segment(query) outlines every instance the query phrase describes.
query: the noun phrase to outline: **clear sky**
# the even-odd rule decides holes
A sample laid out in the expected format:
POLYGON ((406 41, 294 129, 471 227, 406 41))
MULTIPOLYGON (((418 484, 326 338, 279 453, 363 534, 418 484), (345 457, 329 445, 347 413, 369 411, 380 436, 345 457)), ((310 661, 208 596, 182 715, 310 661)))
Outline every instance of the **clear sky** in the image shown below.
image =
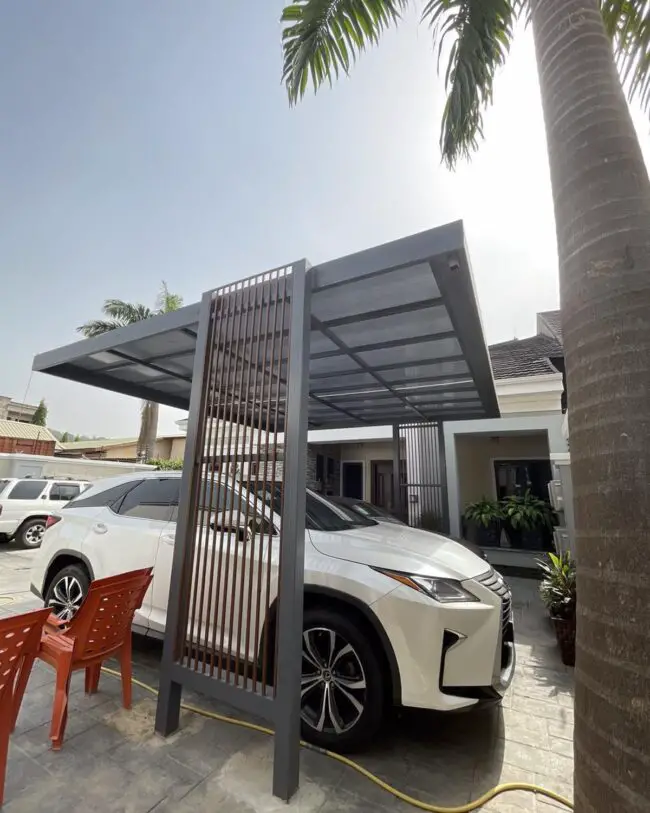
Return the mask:
MULTIPOLYGON (((46 398, 52 427, 76 433, 109 436, 135 436, 139 423, 139 401, 34 373, 27 390, 33 355, 78 339, 74 327, 100 314, 101 303, 110 296, 153 305, 161 279, 190 304, 206 289, 306 256, 313 264, 454 220, 463 218, 487 337, 489 343, 534 333, 535 312, 558 306, 556 248, 543 125, 530 31, 521 31, 496 88, 495 105, 486 118, 486 141, 476 157, 452 173, 441 167, 438 140, 443 90, 428 29, 417 26, 415 14, 358 63, 351 77, 290 109, 281 83, 280 0, 226 3, 219 0, 112 0, 108 2, 22 0, 2 3, 0 13, 0 394, 34 402, 46 398)), ((170 431, 181 413, 163 407, 159 430, 170 431)), ((635 115, 646 156, 650 154, 647 119, 635 115)))

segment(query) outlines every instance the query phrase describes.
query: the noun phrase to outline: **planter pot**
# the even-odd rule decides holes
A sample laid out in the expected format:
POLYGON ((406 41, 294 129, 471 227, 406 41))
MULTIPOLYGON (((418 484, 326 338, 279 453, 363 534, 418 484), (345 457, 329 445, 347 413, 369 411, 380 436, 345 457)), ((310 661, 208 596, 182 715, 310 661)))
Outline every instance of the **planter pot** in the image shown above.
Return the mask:
POLYGON ((543 530, 539 529, 524 530, 522 529, 514 529, 508 522, 506 525, 506 531, 510 540, 513 549, 533 551, 541 551, 546 549, 543 530))
POLYGON ((470 522, 466 526, 466 538, 470 541, 479 546, 498 547, 500 536, 500 525, 497 521, 492 523, 487 527, 470 522))
POLYGON ((552 619, 555 630, 556 637, 559 645, 561 657, 563 664, 572 667, 575 665, 575 650, 576 622, 575 616, 569 619, 554 617, 552 619))

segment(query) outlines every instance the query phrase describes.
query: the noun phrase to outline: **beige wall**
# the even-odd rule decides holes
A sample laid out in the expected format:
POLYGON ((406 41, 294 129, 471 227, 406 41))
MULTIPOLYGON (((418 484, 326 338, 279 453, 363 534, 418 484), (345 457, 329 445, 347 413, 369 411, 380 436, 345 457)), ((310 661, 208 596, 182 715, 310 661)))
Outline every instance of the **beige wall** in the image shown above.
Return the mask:
POLYGON ((186 441, 186 437, 180 437, 171 439, 171 447, 169 457, 170 459, 175 460, 180 459, 181 461, 184 457, 186 441))
POLYGON ((128 444, 117 446, 111 446, 107 447, 101 459, 111 460, 130 459, 136 460, 136 450, 137 446, 136 441, 128 444))
POLYGON ((523 459, 549 458, 549 447, 546 433, 536 434, 507 434, 498 436, 478 435, 456 435, 456 445, 460 506, 462 511, 467 504, 485 497, 496 498, 496 490, 493 461, 497 459, 523 459))
MULTIPOLYGON (((159 459, 183 459, 185 444, 185 437, 175 438, 159 438, 156 443, 153 457, 159 459)), ((110 460, 131 459, 135 460, 137 456, 137 444, 135 441, 130 443, 118 446, 112 446, 108 447, 102 457, 102 459, 110 460)))

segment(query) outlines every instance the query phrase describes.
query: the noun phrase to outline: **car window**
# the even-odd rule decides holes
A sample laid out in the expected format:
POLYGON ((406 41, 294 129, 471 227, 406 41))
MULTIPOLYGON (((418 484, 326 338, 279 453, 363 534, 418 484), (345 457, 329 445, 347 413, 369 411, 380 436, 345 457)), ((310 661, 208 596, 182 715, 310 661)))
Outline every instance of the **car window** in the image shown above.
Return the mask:
POLYGON ((100 507, 105 506, 112 507, 131 490, 135 488, 142 480, 131 480, 106 489, 88 483, 80 496, 62 506, 65 510, 70 507, 75 508, 100 507))
POLYGON ((52 484, 49 495, 49 499, 55 501, 70 501, 80 494, 81 490, 80 486, 78 484, 64 483, 59 483, 57 482, 52 484))
POLYGON ((350 506, 344 505, 340 503, 332 503, 328 502, 328 505, 333 505, 339 513, 343 515, 347 520, 357 527, 365 527, 377 525, 377 523, 368 513, 358 510, 358 505, 350 506))
MULTIPOLYGON (((306 528, 311 530, 332 531, 345 531, 361 525, 376 525, 374 521, 365 519, 358 515, 351 518, 351 512, 347 509, 343 510, 341 506, 335 505, 322 497, 318 498, 307 490, 306 499, 306 528)), ((270 488, 261 484, 258 490, 258 496, 280 516, 282 510, 281 501, 282 493, 280 485, 276 486, 272 495, 270 488)))
POLYGON ((180 484, 180 478, 170 478, 166 479, 148 479, 143 481, 135 488, 126 494, 117 510, 120 515, 153 520, 168 521, 172 518, 172 508, 178 504, 180 484))
MULTIPOLYGON (((240 497, 233 500, 233 492, 226 484, 216 481, 204 480, 200 486, 199 499, 199 510, 202 521, 207 522, 213 519, 214 515, 229 514, 232 506, 233 515, 235 515, 238 505, 240 511, 245 512, 245 505, 240 497)), ((171 521, 177 521, 178 517, 178 495, 172 514, 171 521)))
POLYGON ((37 499, 42 493, 47 481, 43 480, 24 480, 16 483, 14 487, 10 490, 6 496, 9 499, 27 500, 32 499, 37 499))
POLYGON ((362 502, 364 503, 359 503, 354 507, 363 512, 365 516, 383 519, 389 519, 395 521, 396 518, 386 510, 380 507, 370 503, 362 502))

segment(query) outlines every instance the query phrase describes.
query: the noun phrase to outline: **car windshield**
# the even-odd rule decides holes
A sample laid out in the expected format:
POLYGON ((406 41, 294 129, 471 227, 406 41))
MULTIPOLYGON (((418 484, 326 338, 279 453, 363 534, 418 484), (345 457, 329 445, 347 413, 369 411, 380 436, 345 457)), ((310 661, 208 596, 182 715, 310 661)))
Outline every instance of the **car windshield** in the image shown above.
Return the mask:
MULTIPOLYGON (((344 531, 359 527, 373 526, 377 524, 375 521, 356 515, 349 509, 334 504, 322 497, 316 495, 307 490, 306 497, 306 527, 311 530, 330 531, 344 531)), ((258 495, 276 514, 281 515, 281 489, 279 485, 275 486, 272 496, 270 485, 259 484, 257 491, 258 495)))
POLYGON ((357 510, 365 516, 380 519, 389 519, 394 522, 398 520, 386 510, 367 502, 360 502, 354 505, 356 510, 357 510))
POLYGON ((0 496, 10 481, 7 479, 0 479, 0 496))

